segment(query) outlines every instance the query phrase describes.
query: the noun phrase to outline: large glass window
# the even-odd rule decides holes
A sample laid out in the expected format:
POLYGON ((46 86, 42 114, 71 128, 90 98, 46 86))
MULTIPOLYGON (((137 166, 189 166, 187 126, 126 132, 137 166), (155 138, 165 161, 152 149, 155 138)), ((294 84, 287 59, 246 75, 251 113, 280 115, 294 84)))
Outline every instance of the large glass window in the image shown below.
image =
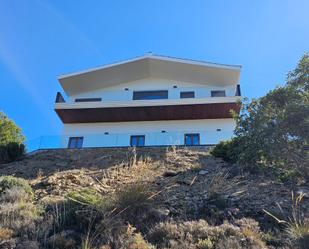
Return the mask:
POLYGON ((83 142, 83 137, 70 137, 69 140, 68 144, 68 148, 74 149, 77 148, 82 148, 83 142))
POLYGON ((185 145, 190 146, 195 145, 199 145, 200 143, 200 137, 198 133, 194 133, 196 134, 185 134, 185 142, 184 140, 185 145))
POLYGON ((180 98, 194 98, 195 96, 195 95, 194 91, 186 91, 184 92, 180 92, 180 98))
POLYGON ((130 144, 131 146, 140 147, 145 146, 145 136, 143 135, 134 135, 132 136, 131 136, 130 140, 130 144))
POLYGON ((226 95, 225 90, 213 90, 215 91, 211 91, 211 97, 225 97, 226 95))
POLYGON ((134 91, 133 94, 133 100, 144 100, 161 99, 167 99, 168 97, 168 91, 166 90, 161 90, 157 91, 134 91))

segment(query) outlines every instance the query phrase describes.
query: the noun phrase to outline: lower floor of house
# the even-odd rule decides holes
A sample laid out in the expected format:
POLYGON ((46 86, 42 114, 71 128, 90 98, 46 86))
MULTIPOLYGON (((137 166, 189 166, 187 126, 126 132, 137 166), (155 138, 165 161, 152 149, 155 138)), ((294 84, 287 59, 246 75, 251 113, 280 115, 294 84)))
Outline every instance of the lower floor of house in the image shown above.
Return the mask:
POLYGON ((206 145, 213 145, 218 143, 222 140, 226 140, 232 137, 235 126, 235 121, 230 118, 226 119, 212 119, 190 120, 164 121, 127 122, 107 123, 90 123, 64 124, 59 147, 65 148, 99 147, 114 147, 137 146, 160 146, 183 145, 187 146, 206 145))

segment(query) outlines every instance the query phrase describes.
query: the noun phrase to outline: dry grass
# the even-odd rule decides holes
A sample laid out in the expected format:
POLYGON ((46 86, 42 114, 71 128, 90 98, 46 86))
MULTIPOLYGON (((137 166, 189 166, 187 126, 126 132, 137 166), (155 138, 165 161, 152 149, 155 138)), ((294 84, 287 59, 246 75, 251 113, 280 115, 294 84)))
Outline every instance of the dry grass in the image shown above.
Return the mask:
POLYGON ((301 193, 296 196, 295 197, 294 192, 292 192, 291 197, 291 201, 292 201, 290 214, 286 215, 279 204, 277 204, 283 216, 286 216, 282 219, 280 219, 264 209, 265 213, 273 218, 280 224, 282 224, 287 235, 290 240, 290 242, 293 246, 297 246, 302 249, 306 249, 309 242, 309 220, 305 216, 302 210, 301 205, 305 195, 301 193))
POLYGON ((168 164, 172 164, 177 167, 178 166, 184 167, 188 169, 199 167, 198 162, 198 156, 196 152, 194 152, 187 148, 182 148, 175 146, 171 146, 166 149, 166 161, 168 164))
POLYGON ((33 204, 32 199, 33 197, 31 188, 25 180, 17 178, 9 177, 11 178, 2 178, 2 193, 0 196, 0 224, 5 227, 13 230, 17 234, 27 234, 30 236, 35 236, 36 232, 36 223, 41 217, 41 210, 39 206, 33 204))
POLYGON ((7 228, 3 227, 5 228, 0 228, 0 242, 6 240, 8 240, 12 238, 14 234, 14 231, 11 229, 7 228))
MULTIPOLYGON (((225 223, 219 226, 209 226, 207 222, 203 220, 198 221, 176 222, 170 222, 160 223, 149 232, 148 236, 148 240, 160 248, 186 248, 190 249, 203 248, 209 249, 214 248, 251 249, 262 249, 266 248, 265 244, 260 238, 256 237, 255 239, 247 238, 243 232, 244 228, 225 223), (225 245, 232 245, 235 247, 225 247, 225 245), (241 241, 241 244, 236 242, 241 241)), ((248 227, 251 221, 247 220, 246 222, 248 227)), ((255 227, 255 223, 251 225, 255 227)), ((241 220, 240 223, 244 223, 241 220)))
POLYGON ((208 198, 210 198, 210 199, 219 195, 222 195, 227 194, 239 184, 240 184, 240 180, 235 178, 231 179, 227 179, 229 178, 229 173, 227 172, 219 172, 215 174, 211 180, 208 185, 208 198))

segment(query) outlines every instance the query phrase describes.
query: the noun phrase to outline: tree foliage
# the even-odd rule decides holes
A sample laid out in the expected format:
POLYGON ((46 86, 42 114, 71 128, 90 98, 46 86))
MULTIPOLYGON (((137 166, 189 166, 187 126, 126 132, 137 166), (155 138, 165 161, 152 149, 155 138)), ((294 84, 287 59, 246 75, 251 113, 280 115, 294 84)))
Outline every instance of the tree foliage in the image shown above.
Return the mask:
POLYGON ((0 112, 0 164, 10 162, 15 160, 23 155, 25 150, 25 145, 24 147, 23 142, 25 139, 21 132, 21 129, 11 120, 2 112, 0 112))
POLYGON ((10 120, 4 113, 0 111, 0 145, 6 145, 13 142, 14 143, 16 143, 21 144, 25 139, 21 132, 21 129, 13 122, 15 121, 10 120))
POLYGON ((255 167, 256 165, 273 166, 298 170, 309 175, 309 57, 306 53, 298 63, 297 67, 287 75, 286 84, 271 91, 265 96, 258 99, 254 99, 250 102, 245 99, 242 104, 242 109, 240 113, 236 118, 237 124, 235 131, 236 136, 233 140, 234 145, 232 150, 237 150, 237 161, 249 167, 255 167))

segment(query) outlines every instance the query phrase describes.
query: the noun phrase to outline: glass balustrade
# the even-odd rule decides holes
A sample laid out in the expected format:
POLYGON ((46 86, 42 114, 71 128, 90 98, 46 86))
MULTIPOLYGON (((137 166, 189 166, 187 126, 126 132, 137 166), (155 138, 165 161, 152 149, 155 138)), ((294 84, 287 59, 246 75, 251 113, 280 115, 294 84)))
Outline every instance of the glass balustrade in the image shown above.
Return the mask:
POLYGON ((233 136, 233 131, 226 131, 218 129, 213 131, 189 131, 191 130, 183 131, 169 131, 157 132, 115 133, 87 134, 77 133, 79 134, 62 135, 42 136, 35 139, 29 140, 26 143, 27 152, 30 152, 41 149, 49 149, 68 148, 69 144, 70 138, 82 137, 82 148, 109 147, 123 147, 130 146, 131 136, 145 136, 144 146, 162 146, 181 145, 185 145, 185 134, 199 134, 199 145, 212 145, 218 143, 219 141, 228 139, 233 136))

